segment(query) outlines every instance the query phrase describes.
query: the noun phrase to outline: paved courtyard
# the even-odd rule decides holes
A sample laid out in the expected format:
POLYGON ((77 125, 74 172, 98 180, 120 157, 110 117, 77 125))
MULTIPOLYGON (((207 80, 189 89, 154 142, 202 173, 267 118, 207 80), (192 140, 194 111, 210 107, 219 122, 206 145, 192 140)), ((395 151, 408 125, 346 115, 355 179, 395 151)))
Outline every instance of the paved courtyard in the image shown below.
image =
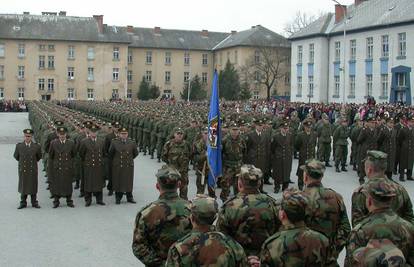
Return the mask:
MULTIPOLYGON (((85 207, 83 199, 78 198, 79 190, 74 190, 75 209, 68 208, 64 203, 57 209, 52 209, 52 202, 49 198, 49 193, 46 189, 45 179, 42 171, 42 166, 39 167, 39 188, 38 199, 42 208, 38 210, 30 207, 22 210, 16 210, 20 199, 17 190, 17 163, 12 156, 16 142, 20 141, 22 135, 21 130, 29 126, 26 113, 0 113, 0 212, 0 266, 61 266, 143 266, 132 254, 131 248, 133 225, 136 213, 143 206, 158 197, 155 187, 155 172, 163 165, 141 154, 135 159, 135 171, 134 194, 137 204, 127 204, 115 205, 115 197, 108 197, 105 190, 104 195, 105 206, 97 206, 85 207)), ((323 182, 325 186, 333 188, 343 195, 349 214, 351 193, 358 185, 358 181, 354 172, 336 174, 333 168, 328 168, 323 182)), ((190 174, 189 198, 195 197, 195 176, 193 170, 190 174)), ((412 200, 414 198, 414 182, 404 182, 412 200)), ((294 175, 298 163, 295 159, 292 174, 292 180, 296 180, 294 175)), ((272 192, 272 186, 265 186, 267 192, 272 192)), ((277 198, 280 194, 270 194, 277 198)), ((345 254, 341 253, 341 262, 345 254)))

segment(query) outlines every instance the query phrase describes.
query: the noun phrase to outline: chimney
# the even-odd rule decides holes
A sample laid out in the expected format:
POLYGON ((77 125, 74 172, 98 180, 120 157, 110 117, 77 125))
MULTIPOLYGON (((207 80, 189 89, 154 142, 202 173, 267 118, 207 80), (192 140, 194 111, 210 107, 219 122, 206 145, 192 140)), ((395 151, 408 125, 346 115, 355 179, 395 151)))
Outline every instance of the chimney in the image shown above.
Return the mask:
POLYGON ((355 6, 357 6, 363 2, 368 0, 355 0, 355 6))
POLYGON ((155 27, 154 28, 154 34, 161 34, 161 28, 157 26, 155 27))
POLYGON ((201 33, 202 36, 204 37, 208 37, 208 30, 204 30, 204 28, 201 33))
POLYGON ((335 7, 335 23, 341 22, 344 18, 347 11, 347 7, 346 5, 342 5, 336 4, 335 7))
POLYGON ((103 15, 93 15, 93 17, 96 21, 98 26, 98 30, 101 35, 103 32, 103 15))
POLYGON ((66 16, 66 11, 60 11, 59 14, 59 16, 66 16))
POLYGON ((231 32, 232 36, 233 35, 237 33, 237 31, 233 30, 231 32))
POLYGON ((47 16, 56 16, 57 14, 57 12, 42 12, 42 15, 47 16))
POLYGON ((129 33, 133 33, 133 28, 135 28, 131 25, 127 25, 127 32, 129 33))
POLYGON ((30 15, 30 12, 23 12, 24 15, 30 15))

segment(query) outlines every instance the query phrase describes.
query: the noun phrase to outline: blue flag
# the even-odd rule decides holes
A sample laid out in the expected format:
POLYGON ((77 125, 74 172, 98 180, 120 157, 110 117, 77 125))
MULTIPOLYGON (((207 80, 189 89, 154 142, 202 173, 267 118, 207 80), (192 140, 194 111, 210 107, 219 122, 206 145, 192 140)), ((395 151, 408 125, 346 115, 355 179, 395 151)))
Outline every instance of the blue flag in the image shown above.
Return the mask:
POLYGON ((221 134, 221 125, 219 107, 218 80, 218 76, 217 71, 215 71, 213 80, 209 114, 208 119, 208 132, 207 157, 209 170, 208 181, 208 185, 211 187, 215 187, 216 183, 218 177, 222 175, 222 157, 221 134))

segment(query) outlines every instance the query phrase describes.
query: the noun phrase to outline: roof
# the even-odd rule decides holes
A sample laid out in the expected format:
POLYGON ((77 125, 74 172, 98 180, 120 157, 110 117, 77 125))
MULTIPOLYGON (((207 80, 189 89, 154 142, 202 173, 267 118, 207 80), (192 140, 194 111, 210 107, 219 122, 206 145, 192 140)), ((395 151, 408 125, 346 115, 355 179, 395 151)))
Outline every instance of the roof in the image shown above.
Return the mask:
MULTIPOLYGON (((348 18, 346 25, 346 32, 354 32, 392 26, 405 23, 414 23, 414 0, 369 0, 363 2, 356 6, 354 5, 347 6, 348 18)), ((333 13, 330 13, 323 16, 305 28, 291 36, 289 39, 293 40, 297 39, 308 38, 316 36, 326 36, 339 34, 343 33, 344 27, 343 21, 335 24, 335 17, 333 13)))
POLYGON ((251 27, 253 28, 243 31, 234 33, 229 36, 212 49, 217 50, 238 46, 255 46, 262 45, 266 46, 283 47, 290 47, 289 41, 284 37, 260 25, 259 25, 251 27))

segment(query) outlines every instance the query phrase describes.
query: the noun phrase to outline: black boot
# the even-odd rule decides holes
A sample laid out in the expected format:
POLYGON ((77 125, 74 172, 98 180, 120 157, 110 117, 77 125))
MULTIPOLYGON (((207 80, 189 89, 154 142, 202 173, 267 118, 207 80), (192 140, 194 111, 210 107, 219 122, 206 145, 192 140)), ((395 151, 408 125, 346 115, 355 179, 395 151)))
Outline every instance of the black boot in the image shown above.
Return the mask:
POLYGON ((347 170, 345 166, 342 166, 341 171, 347 172, 347 170))
POLYGON ((159 164, 161 161, 159 157, 157 161, 159 164))
POLYGON ((41 208, 39 204, 38 203, 36 194, 32 195, 31 194, 31 199, 32 207, 37 208, 37 209, 41 208))
POLYGON ((340 170, 338 164, 336 167, 336 172, 339 173, 342 171, 340 170))
POLYGON ((76 180, 76 183, 74 189, 79 189, 80 181, 78 180, 76 180))
POLYGON ((154 159, 154 153, 152 151, 150 159, 154 159))
POLYGON ((275 181, 274 189, 274 193, 279 193, 281 188, 280 184, 277 184, 275 181))
POLYGON ((127 198, 127 202, 130 203, 135 204, 136 202, 133 197, 132 193, 131 192, 127 192, 129 193, 126 193, 127 198))
POLYGON ((325 163, 325 167, 332 167, 332 165, 330 165, 329 161, 326 161, 325 163))
POLYGON ((58 197, 54 197, 53 206, 53 208, 55 208, 59 207, 60 204, 59 199, 58 197))
POLYGON ((404 175, 400 175, 399 180, 400 181, 404 182, 405 180, 404 175))

